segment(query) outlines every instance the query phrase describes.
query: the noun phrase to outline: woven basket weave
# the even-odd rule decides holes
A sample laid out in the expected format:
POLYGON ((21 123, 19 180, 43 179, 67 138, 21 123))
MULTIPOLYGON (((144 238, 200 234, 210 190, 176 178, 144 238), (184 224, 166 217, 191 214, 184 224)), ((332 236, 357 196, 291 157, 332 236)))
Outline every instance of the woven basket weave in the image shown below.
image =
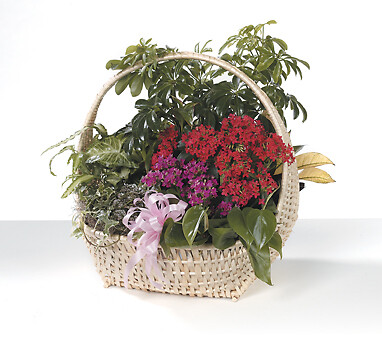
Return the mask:
MULTIPOLYGON (((231 298, 236 301, 256 278, 253 271, 244 246, 238 241, 235 245, 223 251, 215 248, 211 245, 183 248, 172 248, 170 257, 166 257, 160 247, 158 251, 158 263, 163 272, 164 277, 170 282, 159 289, 153 286, 145 273, 143 261, 139 262, 134 268, 129 277, 128 288, 167 293, 195 296, 222 297, 231 298)), ((124 269, 129 259, 135 252, 135 247, 129 244, 125 236, 110 236, 106 240, 102 233, 85 226, 85 240, 91 254, 94 258, 96 267, 104 282, 105 288, 112 285, 119 286, 124 286, 124 269), (98 248, 91 242, 101 239, 106 247, 98 248)), ((276 109, 266 94, 244 73, 226 61, 207 55, 189 52, 180 52, 167 55, 158 59, 158 62, 169 60, 189 59, 205 61, 225 69, 242 80, 253 92, 262 103, 266 111, 266 115, 273 125, 277 134, 281 136, 285 144, 291 144, 289 135, 276 109)), ((299 194, 299 182, 296 163, 289 165, 284 162, 277 216, 277 229, 283 241, 283 246, 290 234, 297 217, 299 194)), ((84 127, 88 127, 94 124, 99 106, 103 98, 118 80, 130 73, 141 68, 143 64, 139 63, 116 74, 106 83, 98 94, 85 120, 84 127)), ((79 150, 84 151, 92 141, 92 129, 87 129, 80 135, 79 150)), ((271 250, 271 260, 274 261, 278 255, 277 251, 271 250)))

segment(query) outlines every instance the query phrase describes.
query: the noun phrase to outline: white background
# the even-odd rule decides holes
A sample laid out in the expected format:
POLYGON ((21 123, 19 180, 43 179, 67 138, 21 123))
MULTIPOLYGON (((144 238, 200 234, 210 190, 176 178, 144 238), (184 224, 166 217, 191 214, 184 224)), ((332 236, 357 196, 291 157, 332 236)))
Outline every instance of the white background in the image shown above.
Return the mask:
MULTIPOLYGON (((318 151, 330 157, 337 165, 325 168, 338 182, 328 185, 309 184, 301 194, 300 218, 379 218, 381 155, 380 151, 381 79, 381 28, 378 1, 238 1, 234 2, 192 1, 102 1, 0 0, 0 112, 1 118, 0 157, 0 220, 70 219, 72 211, 72 199, 60 200, 61 183, 69 170, 64 168, 63 159, 55 164, 56 178, 49 175, 48 168, 49 155, 39 156, 44 149, 79 129, 96 94, 103 84, 113 73, 104 69, 107 61, 121 56, 128 45, 137 43, 140 37, 151 38, 162 47, 166 44, 184 50, 193 50, 195 43, 213 39, 214 54, 228 36, 234 34, 244 25, 255 24, 274 19, 279 23, 268 28, 269 34, 286 40, 291 54, 310 62, 312 71, 305 71, 303 81, 293 80, 285 84, 286 91, 296 95, 308 110, 309 118, 303 125, 300 119, 291 126, 293 144, 307 144, 305 151, 318 151)), ((132 101, 127 92, 118 97, 113 92, 107 96, 101 107, 98 121, 103 123, 112 131, 127 123, 135 113, 132 101)))
POLYGON ((164 342, 244 341, 327 342, 351 342, 382 341, 382 299, 380 287, 382 280, 382 262, 380 242, 382 238, 381 219, 303 219, 298 221, 283 251, 283 259, 272 264, 272 287, 256 280, 236 303, 228 299, 200 298, 178 295, 169 295, 112 287, 105 289, 83 241, 69 238, 69 221, 0 222, 0 233, 2 245, 0 249, 0 320, 2 341, 17 342, 32 341, 47 342, 76 341, 87 342, 109 341, 164 342))

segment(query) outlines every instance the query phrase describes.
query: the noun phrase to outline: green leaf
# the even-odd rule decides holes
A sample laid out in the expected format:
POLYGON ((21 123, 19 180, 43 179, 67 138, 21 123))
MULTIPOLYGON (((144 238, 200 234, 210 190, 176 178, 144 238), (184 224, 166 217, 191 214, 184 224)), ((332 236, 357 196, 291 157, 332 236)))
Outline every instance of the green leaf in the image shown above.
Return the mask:
POLYGON ((160 126, 161 122, 160 119, 154 110, 150 110, 150 111, 146 113, 146 121, 148 126, 153 132, 157 132, 160 130, 160 126))
POLYGON ((117 68, 120 65, 121 61, 119 60, 109 60, 106 65, 106 69, 113 69, 113 70, 117 68))
POLYGON ((244 218, 247 228, 253 237, 254 239, 254 243, 256 246, 258 251, 263 248, 266 244, 272 237, 276 229, 277 224, 275 215, 270 210, 264 209, 262 210, 250 208, 244 208, 242 213, 243 213, 244 218))
POLYGON ((116 173, 114 172, 108 175, 107 176, 105 180, 109 183, 113 185, 114 186, 116 186, 117 185, 120 180, 121 182, 121 177, 116 173))
POLYGON ((275 84, 276 82, 277 84, 280 77, 282 69, 281 64, 279 61, 277 61, 274 68, 272 76, 274 80, 275 84))
POLYGON ((169 229, 171 230, 174 225, 174 221, 172 218, 168 218, 164 223, 161 234, 160 239, 160 244, 163 249, 166 256, 168 257, 170 254, 170 248, 167 244, 165 240, 165 232, 169 229))
POLYGON ((144 140, 144 131, 148 129, 145 128, 146 118, 146 116, 144 112, 138 112, 138 114, 136 114, 132 120, 132 130, 133 136, 137 139, 144 140))
POLYGON ((126 49, 125 54, 127 55, 131 53, 136 52, 137 48, 137 46, 132 45, 130 46, 126 49))
POLYGON ((247 227, 242 212, 238 207, 235 207, 228 213, 227 218, 230 226, 234 231, 237 234, 244 239, 245 242, 249 245, 253 242, 254 238, 253 236, 247 227))
POLYGON ((310 69, 310 67, 309 63, 303 60, 296 58, 297 61, 301 63, 306 67, 309 69, 310 69))
POLYGON ((269 241, 267 245, 275 250, 280 254, 280 258, 282 258, 282 239, 278 232, 276 231, 272 237, 269 241))
POLYGON ((131 94, 134 97, 138 96, 141 92, 143 87, 143 79, 142 75, 138 74, 134 76, 131 82, 130 88, 131 94))
POLYGON ((146 89, 148 90, 149 88, 153 83, 151 79, 146 72, 143 77, 144 77, 144 84, 146 89))
POLYGON ((223 250, 234 245, 236 242, 237 235, 233 230, 232 228, 228 227, 223 227, 217 228, 213 227, 209 227, 208 231, 212 237, 212 242, 215 247, 219 249, 223 250))
POLYGON ((209 227, 216 228, 220 227, 224 227, 227 226, 228 222, 227 218, 222 218, 220 219, 209 219, 209 227))
POLYGON ((89 128, 87 127, 85 127, 80 130, 77 131, 71 135, 67 138, 57 143, 56 144, 49 147, 40 154, 42 155, 48 151, 55 148, 67 143, 75 138, 87 129, 89 128))
POLYGON ((167 227, 164 234, 164 240, 165 244, 169 247, 183 247, 188 246, 188 243, 183 233, 182 226, 177 223, 172 225, 170 223, 167 227))
POLYGON ((50 173, 54 176, 56 176, 52 170, 52 163, 55 158, 59 155, 68 150, 72 151, 72 154, 76 153, 73 145, 69 145, 64 147, 50 159, 49 166, 50 173))
POLYGON ((189 126, 192 126, 193 110, 193 104, 191 104, 189 105, 191 106, 187 105, 178 109, 178 111, 183 119, 186 121, 189 126))
POLYGON ((131 171, 131 169, 126 167, 123 167, 119 173, 119 177, 122 179, 128 179, 131 171))
POLYGON ((295 145, 294 147, 293 145, 294 153, 296 154, 302 150, 305 145, 295 145))
POLYGON ((261 71, 265 70, 274 62, 275 58, 272 56, 268 57, 267 57, 261 61, 258 65, 256 69, 259 71, 261 71))
POLYGON ((253 244, 248 247, 247 245, 247 250, 250 261, 255 273, 256 277, 269 285, 272 285, 271 278, 271 264, 269 246, 264 246, 259 252, 253 244))
POLYGON ((104 223, 104 227, 103 232, 107 235, 111 234, 110 233, 110 228, 111 228, 117 225, 119 222, 110 218, 110 211, 106 210, 100 210, 99 214, 97 216, 99 220, 103 223, 104 223))
POLYGON ((116 83, 115 87, 115 91, 117 95, 120 95, 126 88, 128 84, 130 79, 130 75, 126 75, 128 76, 125 76, 116 83))
POLYGON ((95 178, 95 176, 93 175, 81 175, 74 180, 65 191, 62 196, 62 198, 66 198, 67 197, 81 184, 86 183, 95 178))
POLYGON ((296 104, 296 100, 294 96, 291 96, 290 102, 290 106, 293 111, 293 119, 297 119, 299 115, 299 108, 297 102, 296 104))
POLYGON ((73 174, 77 172, 77 168, 78 169, 80 165, 83 160, 83 154, 81 153, 75 152, 77 153, 72 153, 68 159, 67 164, 69 165, 72 160, 72 172, 73 174))
POLYGON ((269 200, 264 209, 267 209, 273 212, 273 213, 277 213, 277 208, 276 204, 273 199, 269 199, 269 200))
POLYGON ((138 109, 143 109, 150 108, 151 106, 148 100, 142 99, 138 99, 135 103, 135 108, 138 109))
POLYGON ((273 38, 273 41, 279 45, 283 50, 287 50, 288 48, 287 44, 281 39, 275 38, 273 38))
POLYGON ((188 209, 184 216, 182 221, 183 231, 185 237, 189 245, 192 245, 197 233, 200 226, 203 221, 204 215, 206 215, 206 211, 202 206, 198 205, 199 206, 194 206, 188 209))
POLYGON ((153 143, 155 144, 151 144, 148 149, 145 160, 145 164, 146 172, 149 172, 150 170, 151 163, 153 154, 155 149, 157 146, 157 144, 153 143))
POLYGON ((107 138, 97 141, 92 145, 88 151, 88 159, 85 161, 88 163, 93 163, 98 162, 103 165, 107 167, 114 167, 123 166, 131 168, 135 168, 136 166, 133 162, 129 160, 127 154, 122 149, 124 139, 120 137, 108 136, 107 138))
POLYGON ((303 118, 302 122, 305 122, 307 118, 307 112, 305 108, 300 102, 296 100, 297 105, 298 105, 301 110, 303 114, 303 118))
POLYGON ((184 83, 178 83, 176 86, 176 87, 180 94, 185 95, 192 95, 193 91, 191 87, 188 85, 184 83))
POLYGON ((98 133, 99 134, 103 137, 106 137, 108 135, 107 132, 106 128, 103 126, 105 125, 103 125, 99 123, 100 124, 95 124, 92 126, 98 133))

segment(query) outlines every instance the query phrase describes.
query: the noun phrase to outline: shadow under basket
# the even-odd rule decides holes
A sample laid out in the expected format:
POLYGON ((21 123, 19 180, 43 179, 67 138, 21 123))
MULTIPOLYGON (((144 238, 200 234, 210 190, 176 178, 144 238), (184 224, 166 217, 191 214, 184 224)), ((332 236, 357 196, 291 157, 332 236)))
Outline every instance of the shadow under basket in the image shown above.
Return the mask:
MULTIPOLYGON (((159 289, 151 284, 144 270, 143 260, 139 262, 134 268, 129 276, 128 288, 138 289, 148 291, 204 297, 231 298, 236 301, 256 278, 246 251, 241 243, 237 242, 234 246, 222 251, 209 245, 185 248, 172 248, 168 259, 161 248, 158 249, 158 263, 163 275, 170 282, 159 289)), ((101 232, 97 232, 85 226, 84 232, 87 245, 95 261, 96 267, 102 278, 106 287, 113 285, 118 286, 124 286, 124 273, 127 262, 135 252, 135 247, 128 242, 126 236, 112 236, 105 239, 101 232), (93 242, 101 240, 105 247, 96 247, 93 242)), ((265 109, 263 113, 271 122, 276 132, 282 139, 285 144, 291 145, 290 137, 280 116, 268 97, 257 85, 254 81, 243 72, 228 62, 212 56, 190 52, 176 52, 158 58, 158 62, 165 62, 171 60, 200 60, 221 67, 242 80, 260 101, 265 109)), ((283 241, 283 246, 291 232, 297 217, 299 198, 299 180, 296 162, 289 165, 284 163, 283 167, 280 192, 276 218, 278 224, 277 229, 283 241)), ((98 109, 106 93, 121 79, 130 73, 143 67, 142 63, 138 63, 119 72, 108 81, 97 95, 85 120, 84 129, 81 135, 78 150, 85 151, 92 141, 92 129, 97 115, 98 109)), ((277 251, 271 250, 271 261, 275 260, 278 255, 277 251)))

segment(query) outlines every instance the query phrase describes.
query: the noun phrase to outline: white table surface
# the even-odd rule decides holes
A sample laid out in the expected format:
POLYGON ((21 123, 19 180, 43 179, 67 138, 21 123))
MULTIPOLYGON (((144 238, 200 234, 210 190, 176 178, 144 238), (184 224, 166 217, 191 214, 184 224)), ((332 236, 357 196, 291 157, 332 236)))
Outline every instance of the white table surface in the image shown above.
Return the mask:
POLYGON ((339 220, 299 220, 284 250, 284 258, 272 264, 272 287, 256 281, 236 303, 225 299, 195 298, 184 296, 166 295, 112 287, 105 290, 83 241, 70 238, 70 221, 0 222, 0 341, 9 341, 212 341, 255 340, 274 341, 345 341, 363 341, 372 336, 374 341, 382 341, 382 219, 356 220, 339 220))

